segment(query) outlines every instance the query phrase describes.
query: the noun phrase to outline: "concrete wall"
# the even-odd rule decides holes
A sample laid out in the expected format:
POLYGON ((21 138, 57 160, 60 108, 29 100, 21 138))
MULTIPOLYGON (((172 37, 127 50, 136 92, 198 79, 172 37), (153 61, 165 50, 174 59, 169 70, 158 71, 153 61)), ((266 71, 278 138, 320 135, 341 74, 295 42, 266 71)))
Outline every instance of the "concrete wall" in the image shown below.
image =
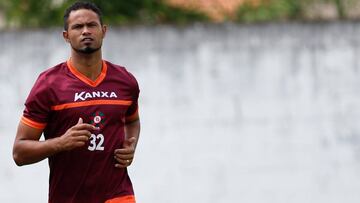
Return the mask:
MULTIPOLYGON (((186 202, 211 203, 243 202, 250 203, 301 203, 305 202, 328 203, 356 203, 360 201, 360 93, 360 23, 334 23, 330 24, 234 25, 196 25, 188 27, 152 27, 110 28, 104 47, 104 58, 127 67, 137 78, 141 87, 141 105, 142 131, 135 162, 129 169, 133 180, 139 203, 182 203, 186 202)), ((27 94, 38 74, 46 68, 65 60, 69 57, 69 49, 61 37, 61 30, 28 31, 0 33, 0 113, 0 202, 47 202, 48 169, 46 160, 32 166, 16 167, 11 158, 12 143, 27 94)))

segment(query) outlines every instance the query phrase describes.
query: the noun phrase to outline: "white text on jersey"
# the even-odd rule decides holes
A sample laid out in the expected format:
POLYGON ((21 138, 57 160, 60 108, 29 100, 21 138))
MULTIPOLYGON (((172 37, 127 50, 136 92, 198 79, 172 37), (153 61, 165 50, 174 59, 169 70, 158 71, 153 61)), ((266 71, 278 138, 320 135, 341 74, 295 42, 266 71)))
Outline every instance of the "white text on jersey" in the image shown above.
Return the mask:
POLYGON ((117 98, 117 96, 115 92, 96 91, 91 92, 82 91, 84 92, 76 93, 75 92, 74 101, 78 101, 79 100, 84 101, 90 98, 117 98))

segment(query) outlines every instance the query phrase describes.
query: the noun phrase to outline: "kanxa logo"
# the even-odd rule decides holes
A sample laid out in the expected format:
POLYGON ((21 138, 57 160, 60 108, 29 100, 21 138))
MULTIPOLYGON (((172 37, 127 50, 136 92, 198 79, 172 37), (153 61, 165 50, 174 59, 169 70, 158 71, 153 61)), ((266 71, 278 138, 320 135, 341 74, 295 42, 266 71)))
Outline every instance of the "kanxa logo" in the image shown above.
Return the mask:
POLYGON ((74 101, 78 101, 79 100, 84 101, 88 99, 95 98, 117 98, 117 96, 115 92, 100 91, 96 91, 90 92, 82 91, 84 92, 76 93, 75 93, 74 97, 74 101))
POLYGON ((104 113, 103 113, 99 111, 98 111, 94 113, 90 116, 90 124, 95 125, 93 126, 98 127, 102 128, 104 125, 106 119, 104 113))

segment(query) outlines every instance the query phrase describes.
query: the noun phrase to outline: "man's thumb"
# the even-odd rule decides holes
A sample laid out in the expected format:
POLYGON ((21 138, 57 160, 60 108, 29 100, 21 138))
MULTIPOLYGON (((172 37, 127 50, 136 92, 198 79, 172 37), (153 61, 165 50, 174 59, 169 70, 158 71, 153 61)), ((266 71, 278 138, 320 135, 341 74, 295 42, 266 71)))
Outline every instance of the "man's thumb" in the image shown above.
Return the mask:
POLYGON ((80 117, 77 124, 82 124, 83 123, 83 119, 80 117))
POLYGON ((136 138, 134 137, 132 137, 130 138, 126 140, 125 139, 124 146, 125 147, 135 146, 136 138))

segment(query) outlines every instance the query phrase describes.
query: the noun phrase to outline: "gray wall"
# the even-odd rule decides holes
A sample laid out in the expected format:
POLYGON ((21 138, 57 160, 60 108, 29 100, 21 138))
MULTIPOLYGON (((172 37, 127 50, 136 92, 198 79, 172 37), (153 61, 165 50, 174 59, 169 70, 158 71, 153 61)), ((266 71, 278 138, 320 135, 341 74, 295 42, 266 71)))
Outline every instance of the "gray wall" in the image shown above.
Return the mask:
MULTIPOLYGON (((135 162, 129 169, 133 180, 138 202, 177 203, 191 202, 210 203, 244 202, 249 203, 293 203, 314 202, 319 203, 360 202, 360 172, 360 61, 358 57, 360 49, 360 23, 333 23, 328 24, 212 25, 195 25, 188 27, 149 27, 111 28, 104 43, 104 58, 127 67, 137 78, 141 87, 141 107, 142 131, 135 162)), ((46 160, 32 166, 16 167, 11 158, 11 150, 17 124, 23 108, 23 103, 37 75, 45 69, 69 58, 69 49, 61 37, 61 30, 0 32, 0 113, 0 202, 47 202, 48 169, 46 160)))

